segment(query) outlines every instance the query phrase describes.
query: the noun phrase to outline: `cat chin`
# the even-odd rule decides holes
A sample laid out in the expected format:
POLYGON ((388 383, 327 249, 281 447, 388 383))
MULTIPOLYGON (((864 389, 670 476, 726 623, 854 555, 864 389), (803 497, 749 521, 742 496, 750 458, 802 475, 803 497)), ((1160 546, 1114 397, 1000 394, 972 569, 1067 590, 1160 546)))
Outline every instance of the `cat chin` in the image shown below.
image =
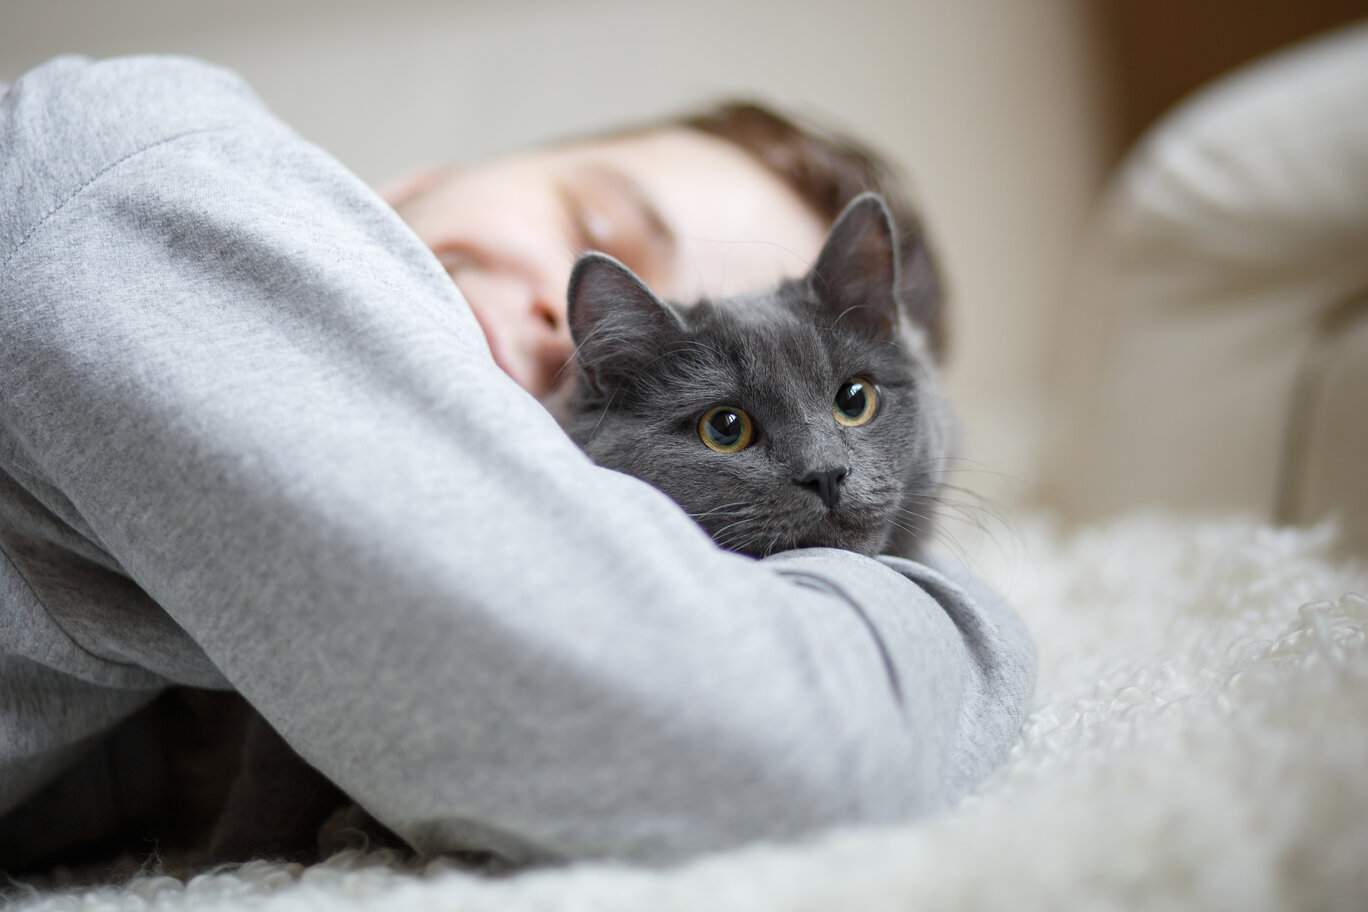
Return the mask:
POLYGON ((886 529, 879 527, 854 529, 825 527, 817 529, 795 537, 776 547, 775 551, 805 548, 835 548, 867 555, 874 555, 882 551, 889 537, 886 529))

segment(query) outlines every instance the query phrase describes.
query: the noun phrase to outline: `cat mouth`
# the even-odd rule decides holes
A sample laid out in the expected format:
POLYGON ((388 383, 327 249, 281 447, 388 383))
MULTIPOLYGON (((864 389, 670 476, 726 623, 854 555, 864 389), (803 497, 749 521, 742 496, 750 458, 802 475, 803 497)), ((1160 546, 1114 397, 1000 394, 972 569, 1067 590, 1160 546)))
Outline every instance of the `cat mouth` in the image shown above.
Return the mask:
POLYGON ((854 551, 865 554, 876 553, 886 537, 884 527, 872 517, 854 517, 829 514, 823 521, 797 535, 788 548, 826 547, 854 551))
POLYGON ((810 548, 834 548, 864 554, 875 554, 881 537, 871 536, 849 536, 825 538, 803 538, 798 540, 791 545, 791 549, 810 548))
POLYGON ((799 548, 834 548, 869 555, 878 553, 887 541, 889 532, 885 515, 879 510, 857 510, 831 511, 824 508, 817 514, 801 510, 793 510, 787 514, 787 521, 778 523, 759 521, 747 523, 742 526, 723 526, 731 530, 732 536, 730 542, 725 535, 719 543, 725 548, 758 557, 799 548))

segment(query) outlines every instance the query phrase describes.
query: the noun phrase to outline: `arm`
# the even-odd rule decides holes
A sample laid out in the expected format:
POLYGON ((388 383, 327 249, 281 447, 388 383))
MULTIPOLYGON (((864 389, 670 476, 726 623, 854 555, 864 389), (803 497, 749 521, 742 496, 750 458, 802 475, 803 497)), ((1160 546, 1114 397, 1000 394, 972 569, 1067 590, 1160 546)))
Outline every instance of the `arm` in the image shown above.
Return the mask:
MULTIPOLYGON (((52 73, 46 136, 5 125, 5 177, 65 141, 97 139, 48 201, 22 201, 5 226, 0 378, 7 391, 0 419, 49 484, 63 493, 102 549, 301 753, 388 825, 423 850, 478 844, 517 858, 607 855, 659 860, 763 836, 787 836, 832 823, 897 819, 942 804, 958 789, 945 766, 963 732, 965 697, 979 673, 970 630, 922 588, 888 566, 841 552, 812 552, 762 564, 721 551, 659 491, 588 463, 539 405, 497 370, 469 311, 435 261, 392 212, 340 166, 272 120, 233 78, 191 63, 121 61, 52 73)), ((1028 677, 1017 677, 990 710, 1020 721, 1028 677)))

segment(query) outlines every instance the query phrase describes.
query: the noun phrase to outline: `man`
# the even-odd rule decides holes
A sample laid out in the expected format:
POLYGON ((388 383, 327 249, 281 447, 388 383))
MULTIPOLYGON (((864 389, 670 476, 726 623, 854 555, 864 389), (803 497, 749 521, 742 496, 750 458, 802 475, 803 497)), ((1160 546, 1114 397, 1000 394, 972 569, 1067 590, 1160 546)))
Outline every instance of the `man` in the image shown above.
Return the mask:
POLYGON ((535 397, 554 399, 569 351, 562 288, 575 253, 592 246, 618 254, 667 295, 733 291, 807 268, 831 217, 764 161, 763 148, 699 122, 559 147, 477 169, 420 175, 392 193, 400 218, 352 175, 273 119, 234 75, 189 60, 52 61, 0 96, 0 870, 51 862, 144 804, 183 801, 156 771, 164 760, 145 720, 148 705, 171 685, 239 693, 291 749, 413 847, 426 852, 480 850, 513 864, 601 856, 660 862, 763 837, 791 837, 837 823, 896 821, 946 805, 997 766, 1017 732, 1033 676, 1030 646, 1016 618, 971 581, 914 564, 819 548, 757 561, 721 551, 659 491, 588 463, 535 397), (81 806, 82 821, 51 812, 81 806))

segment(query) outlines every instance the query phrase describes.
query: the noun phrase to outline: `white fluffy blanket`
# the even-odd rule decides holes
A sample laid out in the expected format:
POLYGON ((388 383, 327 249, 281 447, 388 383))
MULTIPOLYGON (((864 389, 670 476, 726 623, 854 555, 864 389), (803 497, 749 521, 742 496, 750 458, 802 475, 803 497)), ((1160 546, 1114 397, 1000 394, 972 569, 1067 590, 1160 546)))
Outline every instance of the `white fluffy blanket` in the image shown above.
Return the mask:
POLYGON ((1013 598, 1036 634, 1042 664, 1035 709, 1008 766, 978 794, 949 815, 896 828, 832 832, 799 846, 757 846, 662 872, 592 865, 486 881, 439 863, 419 872, 396 871, 383 855, 343 855, 313 868, 256 863, 183 882, 147 875, 118 888, 12 897, 23 910, 407 909, 510 910, 730 910, 1135 909, 1368 909, 1368 571, 1330 559, 1331 530, 1279 531, 1240 521, 1199 523, 1155 516, 1128 519, 1066 535, 1041 518, 1028 518, 964 546, 974 565, 1013 598))

